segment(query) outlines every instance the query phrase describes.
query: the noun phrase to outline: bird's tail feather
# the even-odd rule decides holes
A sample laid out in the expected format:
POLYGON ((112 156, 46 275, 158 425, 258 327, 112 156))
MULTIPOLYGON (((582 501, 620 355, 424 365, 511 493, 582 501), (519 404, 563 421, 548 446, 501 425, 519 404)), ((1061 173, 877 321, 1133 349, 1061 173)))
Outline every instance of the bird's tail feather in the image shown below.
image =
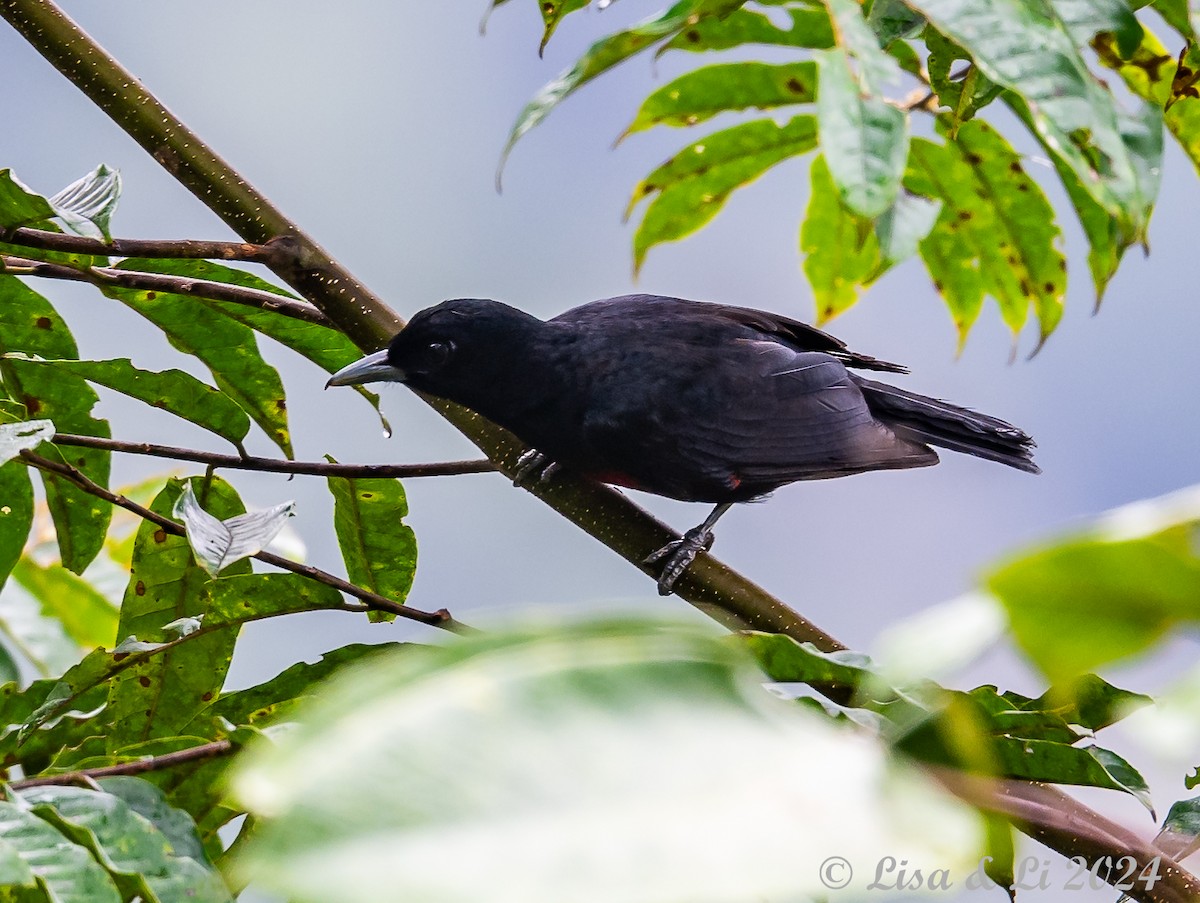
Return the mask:
POLYGON ((998 462, 1031 473, 1040 473, 1040 468, 1032 461, 1032 450, 1036 444, 1028 434, 1004 421, 948 403, 853 375, 854 380, 861 388, 868 406, 876 417, 902 436, 951 450, 998 462))

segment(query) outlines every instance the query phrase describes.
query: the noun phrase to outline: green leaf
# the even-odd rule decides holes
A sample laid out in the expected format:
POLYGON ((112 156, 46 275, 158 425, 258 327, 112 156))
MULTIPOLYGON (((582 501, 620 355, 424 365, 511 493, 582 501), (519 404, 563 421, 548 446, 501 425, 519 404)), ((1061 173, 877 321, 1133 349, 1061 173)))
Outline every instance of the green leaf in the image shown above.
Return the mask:
POLYGON ((86 649, 102 646, 109 647, 115 644, 117 635, 118 612, 111 602, 87 581, 57 564, 43 566, 26 557, 18 565, 14 572, 15 580, 41 604, 43 614, 58 621, 75 643, 86 649))
POLYGON ((880 247, 880 255, 886 268, 917 254, 920 244, 929 234, 937 220, 941 207, 941 200, 932 200, 902 191, 891 207, 876 220, 876 233, 880 247))
POLYGON ((934 230, 921 244, 922 255, 939 290, 944 294, 963 339, 977 314, 981 288, 998 300, 1003 318, 1015 335, 1024 326, 1031 306, 1038 317, 1041 342, 1052 332, 1061 318, 1066 285, 1065 260, 1057 245, 1061 233, 1053 219, 1053 210, 1039 186, 1026 174, 1017 154, 992 127, 978 120, 962 124, 956 140, 940 145, 921 139, 914 140, 904 185, 910 191, 944 203, 934 230), (963 269, 976 271, 977 280, 963 269))
POLYGON ((1200 796, 1189 800, 1181 800, 1173 803, 1164 820, 1160 831, 1153 841, 1153 845, 1177 861, 1181 861, 1200 848, 1200 796))
POLYGON ((204 848, 199 839, 194 821, 184 812, 171 806, 158 788, 146 780, 130 776, 114 776, 97 780, 102 790, 120 799, 134 812, 151 823, 167 840, 176 856, 187 857, 203 865, 209 865, 204 848))
POLYGON ((829 50, 818 55, 821 87, 818 99, 818 115, 823 155, 842 201, 849 210, 862 217, 874 218, 886 211, 897 197, 908 151, 908 122, 905 113, 878 97, 861 95, 858 83, 850 69, 850 58, 841 50, 829 50))
MULTIPOLYGON (((220 692, 233 652, 237 630, 214 630, 189 642, 147 658, 122 672, 109 688, 109 707, 114 726, 109 738, 110 751, 147 739, 178 735, 195 714, 220 692)), ((196 564, 186 538, 169 534, 153 523, 145 520, 139 528, 135 542, 130 580, 121 609, 118 637, 136 636, 141 642, 166 643, 178 636, 165 626, 183 617, 206 618, 210 613, 210 598, 205 591, 213 582, 205 570, 196 564)), ((215 477, 209 484, 197 479, 191 482, 206 507, 216 516, 226 518, 246 511, 231 485, 215 477)), ((184 484, 173 478, 152 503, 151 510, 170 517, 184 484)), ((227 573, 251 574, 250 562, 242 561, 230 566, 227 573)))
POLYGON ((825 0, 825 4, 833 21, 837 43, 846 56, 854 58, 858 65, 858 80, 863 93, 869 95, 878 95, 883 92, 884 86, 899 81, 901 70, 896 60, 882 50, 878 37, 864 17, 863 8, 856 0, 825 0))
POLYGON ((833 46, 834 38, 829 16, 824 9, 788 6, 783 10, 791 19, 791 28, 783 29, 775 25, 770 18, 762 13, 741 8, 719 18, 703 18, 687 27, 659 48, 657 56, 671 49, 697 52, 726 50, 748 44, 756 44, 817 49, 823 49, 833 46))
MULTIPOLYGON (((7 768, 19 762, 26 774, 35 774, 47 766, 52 758, 64 748, 82 743, 89 737, 104 731, 106 726, 96 718, 104 712, 105 696, 102 688, 81 692, 59 706, 59 701, 71 694, 63 679, 37 679, 25 689, 16 682, 0 686, 0 766, 7 768), (55 717, 41 717, 41 711, 55 707, 55 717)), ((93 662, 107 653, 92 653, 93 662)))
POLYGON ((722 112, 749 109, 771 109, 792 104, 813 102, 816 95, 816 64, 809 61, 774 65, 758 62, 743 62, 713 65, 689 72, 652 93, 642 104, 635 118, 621 137, 648 129, 656 125, 689 126, 705 121, 722 112))
POLYGON ((376 645, 354 644, 329 651, 313 664, 301 662, 291 666, 268 681, 255 687, 223 694, 205 711, 197 715, 197 719, 206 716, 223 718, 234 724, 261 727, 288 719, 295 706, 314 692, 335 671, 350 663, 367 660, 407 644, 388 643, 376 645))
POLYGON ((1122 56, 1128 56, 1134 53, 1142 40, 1143 30, 1128 2, 1124 0, 1051 0, 1050 5, 1059 20, 1077 45, 1084 45, 1099 33, 1112 35, 1122 56))
MULTIPOLYGON (((228 302, 204 300, 205 305, 275 341, 314 363, 330 374, 361 358, 361 350, 344 334, 329 327, 287 316, 274 311, 228 302)), ((180 276, 207 281, 225 283, 269 292, 294 299, 291 293, 251 273, 207 261, 187 260, 131 259, 124 264, 138 271, 180 276)), ((379 395, 357 385, 354 389, 374 407, 382 422, 385 430, 390 432, 387 422, 379 411, 379 395)))
POLYGON ((134 367, 128 358, 102 361, 40 360, 36 363, 100 384, 187 420, 226 439, 242 451, 241 441, 249 431, 250 421, 244 410, 226 394, 205 384, 189 374, 175 369, 159 372, 147 371, 134 367))
POLYGON ((121 903, 122 898, 111 878, 86 849, 68 841, 61 833, 41 818, 11 802, 0 801, 0 848, 10 851, 4 858, 10 860, 13 851, 45 888, 54 903, 121 903))
POLYGON ((800 232, 800 248, 804 256, 803 269, 812 287, 817 307, 817 321, 822 324, 851 306, 857 301, 860 286, 868 285, 882 272, 878 241, 869 221, 847 209, 842 202, 823 154, 815 158, 810 171, 811 187, 808 206, 800 232))
POLYGON ((539 49, 539 55, 541 55, 562 18, 568 14, 588 6, 591 0, 538 0, 544 23, 544 30, 539 49))
POLYGON ((389 903, 403 900, 476 901, 489 898, 489 887, 520 887, 522 899, 644 900, 652 884, 655 899, 799 899, 820 895, 819 865, 836 850, 852 861, 874 861, 900 843, 914 867, 975 868, 983 832, 976 816, 891 759, 866 735, 839 730, 822 717, 761 693, 760 677, 719 641, 690 629, 658 622, 602 622, 556 626, 541 633, 498 634, 378 658, 335 677, 278 742, 249 748, 232 782, 234 793, 264 818, 244 850, 241 877, 298 902, 389 903), (451 848, 473 868, 445 869, 431 851, 451 848), (695 841, 736 823, 738 831, 723 833, 721 856, 695 841), (712 761, 756 763, 753 769, 713 769, 712 761), (939 824, 937 851, 926 840, 933 824, 939 824), (815 799, 851 800, 843 807, 819 805, 815 799), (505 837, 503 855, 496 855, 495 838, 505 837))
POLYGON ((60 830, 64 835, 91 852, 111 875, 126 896, 138 895, 148 903, 165 903, 184 899, 200 903, 222 903, 233 899, 215 871, 188 857, 177 855, 165 835, 148 819, 136 812, 122 799, 109 793, 67 786, 44 786, 21 791, 20 797, 35 813, 60 830))
POLYGON ((0 643, 0 682, 6 683, 18 681, 20 678, 20 669, 8 648, 0 643))
POLYGON ((1037 699, 1027 700, 1011 692, 1004 694, 1007 699, 1015 700, 1020 709, 1055 711, 1067 722, 1079 725, 1093 731, 1107 727, 1138 709, 1152 704, 1154 700, 1147 695, 1118 688, 1094 674, 1086 674, 1068 683, 1051 687, 1037 699))
POLYGON ((969 54, 934 28, 928 26, 923 34, 929 52, 927 62, 930 84, 937 95, 940 106, 951 109, 953 118, 950 134, 954 136, 960 123, 968 120, 1000 94, 1003 89, 980 72, 978 67, 973 65, 969 54), (969 65, 964 76, 960 76, 954 66, 956 61, 966 61, 969 65))
POLYGON ((575 64, 543 88, 522 111, 512 129, 501 156, 500 172, 517 141, 542 121, 556 106, 581 87, 621 62, 651 47, 654 43, 706 18, 721 16, 741 6, 746 0, 679 0, 667 10, 641 21, 630 28, 611 35, 593 44, 575 64))
POLYGON ((798 682, 808 684, 833 684, 857 689, 871 679, 872 673, 870 659, 862 653, 850 651, 823 652, 810 643, 802 643, 783 635, 750 631, 738 635, 739 643, 745 646, 768 677, 775 682, 798 682))
POLYGON ((119 172, 101 164, 95 170, 65 188, 49 199, 58 220, 73 234, 104 241, 111 241, 110 222, 120 197, 122 185, 119 172))
POLYGON ((788 158, 811 151, 816 145, 816 120, 810 116, 798 116, 781 126, 770 120, 757 120, 715 133, 687 147, 653 171, 634 189, 627 215, 642 198, 657 194, 646 211, 634 239, 635 270, 640 268, 649 249, 658 244, 683 238, 701 228, 717 214, 731 193, 759 177, 772 166, 788 158))
POLYGON ((1195 41, 1196 35, 1189 17, 1188 6, 1188 0, 1154 0, 1149 5, 1173 28, 1182 36, 1189 41, 1195 41))
POLYGON ((0 169, 0 229, 11 229, 43 223, 55 215, 54 210, 46 199, 30 190, 17 179, 10 169, 0 169))
MULTIPOLYGON (((0 376, 8 396, 24 405, 29 417, 51 419, 58 431, 110 438, 108 421, 95 419, 89 414, 98 397, 83 379, 69 375, 52 373, 24 362, 0 359, 0 376)), ((46 299, 12 276, 0 276, 0 354, 15 352, 47 358, 71 359, 78 358, 77 345, 64 321, 46 299)), ((111 506, 82 490, 61 476, 41 473, 48 504, 56 530, 62 563, 71 571, 80 574, 101 550, 111 515, 111 506)), ((61 448, 62 459, 101 485, 107 486, 111 455, 105 449, 61 448)))
MULTIPOLYGON (((1138 240, 1144 235, 1157 190, 1157 181, 1145 179, 1145 171, 1158 169, 1158 160, 1139 159, 1147 150, 1127 143, 1116 101, 1110 92, 1090 74, 1071 36, 1047 6, 1025 3, 1020 0, 917 0, 911 5, 926 15, 935 28, 969 52, 977 66, 989 79, 1022 97, 1031 111, 1033 127, 1042 142, 1060 155, 1092 197, 1107 211, 1120 219, 1123 230, 1138 240)), ((1144 111, 1133 118, 1152 117, 1152 112, 1144 111)))
MULTIPOLYGON (((125 304, 159 327, 176 349, 196 357, 210 370, 217 385, 250 416, 289 458, 293 455, 287 420, 284 390, 278 372, 261 358, 253 331, 209 308, 202 302, 183 296, 106 285, 102 291, 125 304)), ((125 260, 117 268, 141 270, 141 260, 125 260)), ((66 356, 42 354, 46 358, 66 356)))
POLYGON ((900 0, 874 0, 867 15, 867 23, 882 46, 887 47, 900 39, 914 37, 920 32, 925 23, 923 17, 900 0))
POLYGON ((985 583, 1006 608, 1015 641, 1044 673, 1057 683, 1147 650, 1175 629, 1200 621, 1200 562, 1190 545, 1192 532, 1200 521, 1200 497, 1194 489, 1114 511, 1089 532, 1052 543, 1011 559, 986 574, 985 583))
MULTIPOLYGON (((415 534, 402 520, 409 512, 403 485, 396 479, 345 478, 329 476, 327 484, 334 499, 334 525, 349 581, 399 603, 403 603, 411 587, 417 563, 417 546, 415 534)), ((372 611, 372 620, 394 620, 395 614, 372 611)))
POLYGON ((34 505, 32 484, 25 464, 17 459, 0 465, 0 587, 4 587, 9 575, 19 559, 32 526, 34 505))

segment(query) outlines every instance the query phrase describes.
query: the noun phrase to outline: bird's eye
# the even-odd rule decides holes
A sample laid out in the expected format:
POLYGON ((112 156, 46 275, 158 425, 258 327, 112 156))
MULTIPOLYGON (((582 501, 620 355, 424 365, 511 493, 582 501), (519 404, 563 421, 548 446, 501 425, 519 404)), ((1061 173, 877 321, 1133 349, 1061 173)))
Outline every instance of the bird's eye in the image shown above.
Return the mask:
POLYGON ((454 349, 453 343, 448 341, 439 341, 431 343, 428 347, 428 356, 430 363, 434 366, 440 366, 447 362, 451 355, 454 349))

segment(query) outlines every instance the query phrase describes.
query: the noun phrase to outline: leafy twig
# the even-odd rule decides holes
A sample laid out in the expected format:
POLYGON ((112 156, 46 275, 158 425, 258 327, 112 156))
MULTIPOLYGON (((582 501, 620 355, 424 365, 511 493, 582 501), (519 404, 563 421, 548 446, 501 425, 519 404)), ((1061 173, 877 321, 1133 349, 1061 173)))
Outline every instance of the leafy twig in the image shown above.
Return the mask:
POLYGON ((191 240, 148 240, 115 238, 108 242, 80 236, 29 228, 15 228, 7 231, 0 229, 0 241, 28 248, 94 256, 140 257, 145 258, 227 260, 264 263, 273 259, 283 253, 277 243, 255 244, 243 242, 191 240))
MULTIPOLYGON (((265 551, 260 551, 252 557, 269 564, 322 583, 361 600, 369 608, 384 611, 429 625, 456 632, 465 632, 472 629, 454 619, 446 609, 428 612, 400 604, 312 566, 304 565, 265 551)), ((33 467, 63 476, 85 492, 131 512, 154 523, 170 534, 183 536, 187 533, 182 525, 96 483, 76 468, 64 463, 53 461, 25 449, 20 456, 33 467)))
POLYGON ((250 456, 229 455, 194 449, 145 443, 136 443, 75 434, 57 433, 51 441, 60 445, 102 449, 124 453, 188 461, 204 464, 215 468, 350 478, 404 478, 444 476, 492 472, 496 470, 495 465, 487 459, 466 460, 420 464, 366 465, 319 462, 306 462, 250 456))
POLYGON ((297 319, 333 328, 332 322, 315 307, 271 292, 225 283, 196 279, 190 277, 149 273, 105 267, 80 267, 3 255, 0 259, 0 271, 12 274, 92 283, 98 286, 112 286, 135 290, 155 291, 229 302, 271 311, 297 319))
POLYGON ((223 739, 160 755, 143 757, 133 761, 106 766, 35 777, 10 782, 7 786, 15 791, 39 786, 87 783, 99 778, 122 775, 136 775, 169 768, 182 764, 214 758, 230 754, 237 747, 229 739, 223 739))

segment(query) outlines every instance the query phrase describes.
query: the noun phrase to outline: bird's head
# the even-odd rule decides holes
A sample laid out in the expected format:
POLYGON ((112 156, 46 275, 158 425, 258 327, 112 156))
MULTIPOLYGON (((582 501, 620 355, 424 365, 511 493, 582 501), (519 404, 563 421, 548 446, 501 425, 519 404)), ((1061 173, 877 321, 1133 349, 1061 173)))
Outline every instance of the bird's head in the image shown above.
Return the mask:
POLYGON ((340 370, 329 379, 327 386, 342 386, 384 381, 404 383, 412 388, 471 406, 472 397, 480 387, 488 385, 490 371, 501 366, 505 351, 521 346, 531 331, 544 324, 534 317, 502 303, 484 299, 454 299, 421 311, 392 339, 387 348, 365 357, 340 370))

